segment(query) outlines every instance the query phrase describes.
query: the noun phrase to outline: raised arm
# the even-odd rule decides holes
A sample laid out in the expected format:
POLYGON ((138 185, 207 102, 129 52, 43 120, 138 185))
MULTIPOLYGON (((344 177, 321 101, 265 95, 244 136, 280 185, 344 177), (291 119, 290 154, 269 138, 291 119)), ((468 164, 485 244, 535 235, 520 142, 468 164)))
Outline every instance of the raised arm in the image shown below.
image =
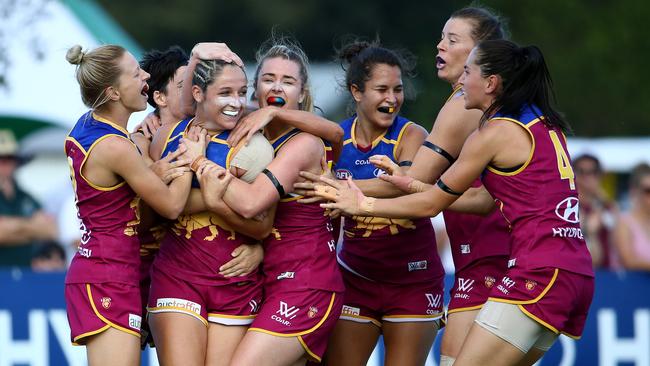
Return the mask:
POLYGON ((207 42, 203 42, 195 45, 191 52, 190 59, 182 81, 181 100, 182 113, 187 116, 193 116, 195 113, 195 105, 192 93, 192 82, 194 71, 199 60, 222 60, 229 63, 234 63, 239 66, 243 67, 244 65, 239 56, 230 50, 228 46, 224 43, 207 42))
POLYGON ((456 159, 469 135, 477 128, 482 112, 478 110, 465 110, 463 98, 454 98, 444 105, 436 118, 430 134, 426 139, 427 144, 420 147, 407 174, 416 179, 426 183, 434 183, 451 164, 445 153, 452 159, 456 159))
POLYGON ((271 121, 276 120, 284 123, 316 136, 318 136, 331 143, 337 160, 341 149, 344 132, 338 124, 313 113, 299 110, 292 110, 280 108, 273 106, 268 106, 252 112, 243 118, 237 125, 228 138, 228 142, 230 146, 236 146, 243 138, 247 142, 256 132, 262 129, 271 121))

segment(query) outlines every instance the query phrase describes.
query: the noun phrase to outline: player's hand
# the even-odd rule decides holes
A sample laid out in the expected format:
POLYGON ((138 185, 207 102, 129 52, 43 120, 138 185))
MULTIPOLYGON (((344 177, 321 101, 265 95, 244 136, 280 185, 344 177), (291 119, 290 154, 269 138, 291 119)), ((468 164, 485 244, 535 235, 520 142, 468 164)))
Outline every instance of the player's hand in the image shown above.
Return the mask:
POLYGON ((161 159, 153 163, 150 167, 165 184, 168 184, 176 178, 190 171, 189 165, 192 160, 181 158, 181 157, 185 151, 185 147, 181 145, 177 150, 167 155, 161 159))
POLYGON ((162 126, 162 122, 159 117, 154 114, 156 113, 151 112, 145 117, 143 121, 136 125, 133 131, 136 132, 141 131, 144 136, 148 139, 151 140, 156 131, 162 126))
POLYGON ((234 63, 240 67, 244 67, 244 64, 238 55, 232 51, 230 49, 225 43, 209 42, 202 42, 195 45, 191 52, 191 57, 203 60, 222 60, 228 63, 234 63))
POLYGON ((227 278, 238 276, 245 276, 255 271, 263 260, 264 252, 261 244, 258 243, 253 245, 247 244, 243 244, 236 248, 230 255, 234 258, 219 268, 220 274, 227 278))
POLYGON ((402 176, 405 174, 401 171, 401 167, 387 156, 385 155, 374 155, 369 158, 369 162, 373 164, 376 167, 384 171, 386 174, 396 176, 402 176))
POLYGON ((193 161, 197 158, 204 155, 207 144, 207 131, 200 127, 196 126, 192 126, 189 130, 185 137, 181 138, 180 145, 185 147, 185 151, 184 158, 193 161))
POLYGON ((327 185, 323 185, 315 186, 314 194, 332 202, 319 204, 322 208, 331 209, 338 209, 345 214, 350 215, 354 215, 367 216, 369 213, 367 208, 362 206, 369 202, 374 202, 374 199, 366 197, 358 187, 354 183, 350 177, 345 181, 339 181, 321 176, 319 180, 327 185))
POLYGON ((238 145, 243 138, 244 142, 246 146, 255 133, 261 130, 270 122, 274 119, 279 108, 272 106, 268 106, 252 112, 242 118, 231 132, 227 140, 229 146, 233 147, 238 145))
POLYGON ((297 201, 303 203, 311 203, 323 201, 325 199, 315 194, 316 187, 323 187, 327 184, 322 183, 320 179, 322 177, 326 178, 335 179, 329 170, 324 175, 319 175, 306 171, 300 171, 300 176, 306 180, 297 182, 293 185, 294 190, 293 193, 306 197, 297 201))
POLYGON ((232 174, 222 167, 206 159, 199 167, 196 172, 197 178, 200 184, 202 196, 204 201, 209 208, 213 208, 218 207, 227 188, 232 179, 232 174))

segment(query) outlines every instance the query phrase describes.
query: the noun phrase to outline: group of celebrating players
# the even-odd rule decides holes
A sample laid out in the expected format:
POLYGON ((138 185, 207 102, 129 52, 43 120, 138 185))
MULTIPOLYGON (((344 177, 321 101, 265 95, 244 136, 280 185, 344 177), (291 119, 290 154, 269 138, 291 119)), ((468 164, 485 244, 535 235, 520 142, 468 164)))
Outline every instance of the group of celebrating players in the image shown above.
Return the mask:
POLYGON ((455 11, 444 25, 436 56, 437 73, 453 90, 441 109, 430 132, 399 114, 404 101, 404 81, 414 66, 402 55, 375 42, 351 42, 336 54, 345 71, 345 87, 354 101, 355 112, 339 125, 313 113, 307 57, 294 40, 273 36, 258 50, 252 93, 259 106, 249 107, 247 98, 249 83, 240 58, 222 43, 197 43, 189 57, 178 47, 147 53, 139 63, 125 48, 109 44, 84 53, 77 45, 65 56, 75 66, 83 102, 91 109, 76 122, 65 143, 83 236, 66 278, 65 292, 72 342, 86 346, 89 365, 139 365, 141 345, 154 344, 161 365, 302 365, 319 361, 331 365, 365 365, 381 334, 385 342, 385 365, 424 365, 438 331, 444 326, 440 365, 532 365, 550 348, 560 333, 580 337, 595 287, 590 255, 580 232, 576 187, 564 136, 570 127, 553 107, 551 78, 540 50, 534 46, 521 47, 507 40, 500 19, 484 8, 470 7, 455 11), (430 217, 443 211, 456 271, 447 311, 443 310, 443 270, 430 217), (146 124, 133 134, 125 130, 130 114, 145 109, 148 101, 154 108, 155 129, 146 124))

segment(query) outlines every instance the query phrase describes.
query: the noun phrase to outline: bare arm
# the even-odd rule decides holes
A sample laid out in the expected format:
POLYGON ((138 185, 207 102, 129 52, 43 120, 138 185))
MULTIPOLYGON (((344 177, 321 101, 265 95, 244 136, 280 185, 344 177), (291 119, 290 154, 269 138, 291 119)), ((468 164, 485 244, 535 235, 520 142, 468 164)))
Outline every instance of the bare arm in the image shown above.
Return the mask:
POLYGON ((263 239, 270 234, 275 214, 275 205, 271 207, 268 211, 261 215, 261 221, 256 218, 252 219, 247 219, 236 213, 224 202, 219 198, 213 198, 209 201, 213 203, 208 207, 205 203, 201 190, 196 188, 192 188, 187 203, 183 212, 187 214, 201 212, 209 210, 215 213, 236 231, 252 238, 259 240, 263 239))
MULTIPOLYGON (((441 178, 448 187, 457 192, 462 192, 468 189, 491 161, 504 161, 509 166, 525 162, 532 146, 532 142, 523 129, 509 122, 492 123, 472 134, 463 148, 460 157, 441 178)), ((454 202, 458 197, 444 191, 437 186, 422 192, 391 199, 375 199, 365 197, 350 181, 347 187, 341 187, 340 184, 326 179, 325 182, 337 188, 337 190, 322 189, 319 195, 336 202, 321 205, 322 207, 334 209, 338 208, 351 215, 376 216, 394 218, 427 217, 434 216, 454 202)))
MULTIPOLYGON (((300 170, 311 171, 315 173, 320 173, 320 162, 323 155, 323 149, 322 142, 310 134, 300 133, 288 141, 278 152, 275 158, 267 168, 277 180, 283 191, 289 193, 293 191, 293 184, 300 179, 299 174, 300 170)), ((222 200, 235 211, 246 218, 251 218, 267 210, 281 198, 277 188, 265 174, 261 174, 251 183, 246 183, 234 177, 230 183, 222 200)), ((206 186, 219 184, 219 180, 211 179, 206 182, 206 186)), ((217 188, 209 188, 205 188, 212 190, 217 188)))
POLYGON ((453 211, 481 215, 487 215, 493 211, 496 207, 495 201, 488 191, 482 186, 480 187, 470 188, 451 205, 447 208, 453 211))
POLYGON ((39 210, 30 217, 6 216, 0 216, 0 246, 15 245, 21 245, 36 240, 41 240, 56 239, 57 231, 56 222, 52 217, 41 210, 39 210))
MULTIPOLYGON (((478 110, 466 110, 464 107, 464 99, 461 97, 456 97, 444 105, 437 116, 431 131, 431 132, 425 140, 438 146, 455 158, 459 156, 464 143, 470 134, 477 129, 482 112, 478 110)), ((451 164, 445 157, 422 145, 413 160, 413 164, 406 174, 425 183, 434 183, 451 164)))
MULTIPOLYGON (((179 215, 185 205, 190 188, 191 174, 185 173, 171 182, 168 186, 151 170, 147 166, 132 144, 125 139, 118 137, 109 137, 98 144, 91 153, 84 170, 91 164, 96 168, 92 169, 99 175, 103 172, 111 172, 123 178, 127 183, 148 205, 165 218, 174 219, 179 215)), ((87 174, 91 180, 93 174, 87 174)))

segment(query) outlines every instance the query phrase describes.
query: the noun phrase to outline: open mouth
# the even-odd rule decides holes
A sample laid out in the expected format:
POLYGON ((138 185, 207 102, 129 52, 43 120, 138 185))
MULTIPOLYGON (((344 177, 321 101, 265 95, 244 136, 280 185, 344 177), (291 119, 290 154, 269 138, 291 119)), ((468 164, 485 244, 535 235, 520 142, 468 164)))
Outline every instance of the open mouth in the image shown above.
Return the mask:
POLYGON ((143 96, 148 97, 147 93, 148 93, 149 88, 148 84, 145 83, 144 87, 142 88, 141 93, 143 96))
POLYGON ((286 103, 285 99, 281 97, 275 96, 271 96, 266 99, 268 105, 280 107, 284 106, 286 103))
POLYGON ((446 65, 446 61, 442 58, 440 56, 436 56, 436 68, 439 69, 440 69, 446 65))
POLYGON ((376 109, 380 112, 390 114, 394 113, 396 109, 395 107, 387 106, 381 106, 376 109))
POLYGON ((235 111, 225 110, 221 112, 228 116, 233 117, 237 116, 239 113, 239 111, 235 111))

